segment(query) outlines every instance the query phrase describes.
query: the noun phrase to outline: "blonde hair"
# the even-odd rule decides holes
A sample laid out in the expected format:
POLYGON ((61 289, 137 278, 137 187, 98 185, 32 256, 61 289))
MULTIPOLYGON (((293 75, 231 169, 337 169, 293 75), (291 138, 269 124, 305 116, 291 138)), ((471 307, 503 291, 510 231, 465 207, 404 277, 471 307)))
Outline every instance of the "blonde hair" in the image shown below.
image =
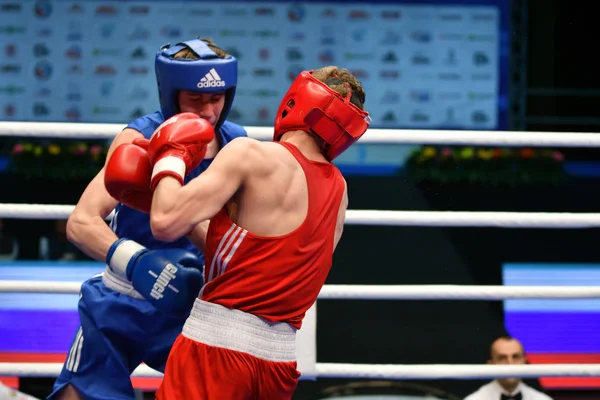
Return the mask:
POLYGON ((351 102, 362 110, 364 109, 365 99, 366 95, 363 87, 359 80, 350 72, 345 68, 341 68, 337 66, 327 66, 314 71, 313 71, 312 75, 319 80, 340 94, 345 97, 350 93, 352 94, 351 102))
MULTIPOLYGON (((200 40, 206 42, 209 48, 214 51, 217 56, 221 58, 225 58, 229 56, 229 54, 220 48, 215 44, 211 38, 200 38, 200 40)), ((194 53, 194 51, 188 48, 185 48, 173 55, 173 58, 192 59, 198 59, 198 55, 194 53)))

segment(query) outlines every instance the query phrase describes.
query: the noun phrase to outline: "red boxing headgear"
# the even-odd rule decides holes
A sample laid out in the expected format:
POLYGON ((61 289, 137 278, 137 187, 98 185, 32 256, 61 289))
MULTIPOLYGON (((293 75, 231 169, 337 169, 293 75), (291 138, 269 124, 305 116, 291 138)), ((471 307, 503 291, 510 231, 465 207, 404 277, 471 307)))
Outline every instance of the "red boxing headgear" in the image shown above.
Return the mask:
POLYGON ((328 145, 325 156, 330 161, 336 158, 360 138, 366 131, 371 121, 368 112, 362 110, 350 102, 351 92, 345 97, 335 91, 319 80, 312 76, 313 70, 301 72, 288 91, 280 104, 277 114, 274 127, 274 141, 278 141, 285 132, 296 130, 310 131, 325 141, 328 145))

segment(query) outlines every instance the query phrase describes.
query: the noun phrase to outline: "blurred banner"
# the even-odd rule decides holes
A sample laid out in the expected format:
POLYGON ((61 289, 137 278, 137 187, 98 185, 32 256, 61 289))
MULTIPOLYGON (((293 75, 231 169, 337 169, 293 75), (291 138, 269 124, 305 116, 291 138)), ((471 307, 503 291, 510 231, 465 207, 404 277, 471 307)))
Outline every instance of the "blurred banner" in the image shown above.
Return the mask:
POLYGON ((107 122, 126 122, 156 110, 158 105, 153 63, 155 53, 161 45, 199 37, 211 37, 216 43, 239 59, 239 88, 229 119, 244 125, 271 125, 281 98, 299 71, 334 64, 347 67, 363 82, 367 92, 367 107, 372 115, 375 127, 480 129, 504 129, 506 125, 508 36, 508 0, 464 0, 404 5, 400 2, 349 3, 328 2, 144 1, 84 1, 15 0, 0 2, 0 120, 107 122))
MULTIPOLYGON (((600 327, 600 299, 517 299, 504 301, 505 322, 508 332, 523 343, 529 363, 600 363, 600 342, 597 337, 600 327)), ((503 280, 505 285, 560 286, 592 286, 600 284, 600 264, 526 263, 509 263, 503 265, 503 280)), ((600 388, 600 377, 542 377, 539 382, 547 389, 600 388)))

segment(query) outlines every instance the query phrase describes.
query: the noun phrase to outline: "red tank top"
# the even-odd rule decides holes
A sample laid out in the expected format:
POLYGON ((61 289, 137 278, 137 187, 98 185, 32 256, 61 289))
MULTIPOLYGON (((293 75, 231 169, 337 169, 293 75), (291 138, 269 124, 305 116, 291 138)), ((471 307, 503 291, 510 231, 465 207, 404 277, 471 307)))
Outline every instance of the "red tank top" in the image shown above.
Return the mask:
POLYGON ((297 229, 283 236, 265 237, 254 235, 231 221, 225 207, 211 219, 206 244, 205 285, 201 293, 202 300, 250 313, 272 322, 285 322, 299 329, 305 313, 316 300, 331 267, 337 216, 345 186, 342 175, 333 164, 308 160, 294 145, 280 142, 297 160, 305 173, 308 189, 308 210, 306 218, 297 229))

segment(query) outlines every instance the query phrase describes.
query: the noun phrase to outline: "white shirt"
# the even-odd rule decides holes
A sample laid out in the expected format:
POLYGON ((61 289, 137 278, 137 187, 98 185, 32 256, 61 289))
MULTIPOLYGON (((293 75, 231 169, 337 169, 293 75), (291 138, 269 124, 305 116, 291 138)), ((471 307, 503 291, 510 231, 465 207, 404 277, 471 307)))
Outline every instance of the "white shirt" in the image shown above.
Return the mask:
POLYGON ((481 387, 475 392, 467 396, 464 400, 500 400, 501 394, 514 395, 520 392, 522 393, 522 400, 553 400, 552 398, 536 390, 522 382, 519 383, 514 392, 510 393, 503 389, 498 382, 495 380, 481 387))
POLYGON ((39 400, 35 398, 30 396, 8 387, 3 385, 4 384, 0 383, 0 400, 39 400))

